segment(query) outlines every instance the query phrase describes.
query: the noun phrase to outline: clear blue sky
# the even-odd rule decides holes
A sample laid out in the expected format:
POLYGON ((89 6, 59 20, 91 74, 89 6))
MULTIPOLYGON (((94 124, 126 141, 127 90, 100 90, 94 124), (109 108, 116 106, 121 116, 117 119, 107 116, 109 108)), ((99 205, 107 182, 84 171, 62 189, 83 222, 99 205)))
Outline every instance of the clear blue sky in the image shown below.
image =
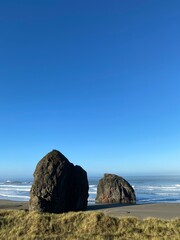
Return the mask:
POLYGON ((0 176, 5 178, 16 177, 31 177, 38 161, 47 153, 53 149, 59 149, 72 163, 81 165, 89 174, 101 174, 105 172, 118 173, 123 176, 129 174, 178 174, 180 170, 180 16, 179 12, 180 6, 179 0, 170 1, 115 0, 67 1, 27 0, 0 0, 0 176))

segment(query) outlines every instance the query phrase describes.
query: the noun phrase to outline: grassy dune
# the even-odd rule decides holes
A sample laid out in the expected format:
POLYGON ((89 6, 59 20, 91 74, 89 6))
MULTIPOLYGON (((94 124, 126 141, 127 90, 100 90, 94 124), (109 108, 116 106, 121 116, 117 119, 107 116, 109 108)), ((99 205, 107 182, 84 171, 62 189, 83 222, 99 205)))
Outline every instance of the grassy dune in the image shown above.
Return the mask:
POLYGON ((99 212, 72 212, 64 214, 55 214, 31 212, 19 210, 0 210, 0 240, 15 239, 34 239, 38 240, 47 239, 67 239, 71 240, 76 239, 90 239, 94 240, 105 239, 105 240, 116 239, 180 239, 180 219, 176 219, 169 221, 161 220, 152 218, 144 220, 140 220, 136 218, 115 218, 107 216, 99 212))

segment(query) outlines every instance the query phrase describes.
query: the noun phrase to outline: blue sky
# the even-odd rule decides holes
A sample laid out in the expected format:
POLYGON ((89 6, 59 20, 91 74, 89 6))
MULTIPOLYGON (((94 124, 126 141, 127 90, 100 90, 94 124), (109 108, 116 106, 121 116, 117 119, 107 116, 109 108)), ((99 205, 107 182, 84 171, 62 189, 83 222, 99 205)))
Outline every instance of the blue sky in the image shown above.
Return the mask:
POLYGON ((108 1, 104 0, 80 1, 35 1, 0 0, 0 147, 0 176, 4 178, 19 177, 31 177, 38 161, 47 153, 53 149, 58 149, 72 162, 81 166, 90 174, 101 174, 105 172, 117 173, 123 176, 129 174, 137 175, 156 174, 179 174, 180 166, 180 33, 179 1, 159 1, 155 0, 147 1, 122 0, 108 1))

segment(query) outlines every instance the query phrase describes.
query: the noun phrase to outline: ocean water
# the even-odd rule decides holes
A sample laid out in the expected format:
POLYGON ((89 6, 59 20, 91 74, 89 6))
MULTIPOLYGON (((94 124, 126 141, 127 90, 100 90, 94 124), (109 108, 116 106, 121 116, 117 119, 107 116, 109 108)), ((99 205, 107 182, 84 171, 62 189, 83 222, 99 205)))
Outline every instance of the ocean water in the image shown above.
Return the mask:
MULTIPOLYGON (((171 203, 180 203, 180 176, 127 176, 123 176, 133 187, 135 191, 138 204, 166 202, 171 203)), ((19 201, 29 201, 29 195, 33 180, 21 180, 17 181, 11 180, 4 180, 0 181, 0 199, 12 200, 19 201)), ((97 191, 97 186, 98 182, 101 177, 89 177, 89 192, 88 205, 95 204, 95 200, 97 191)))
POLYGON ((32 181, 21 180, 17 181, 11 180, 7 180, 5 181, 0 181, 0 199, 12 200, 17 201, 29 201, 29 197, 30 191, 32 185, 32 181))

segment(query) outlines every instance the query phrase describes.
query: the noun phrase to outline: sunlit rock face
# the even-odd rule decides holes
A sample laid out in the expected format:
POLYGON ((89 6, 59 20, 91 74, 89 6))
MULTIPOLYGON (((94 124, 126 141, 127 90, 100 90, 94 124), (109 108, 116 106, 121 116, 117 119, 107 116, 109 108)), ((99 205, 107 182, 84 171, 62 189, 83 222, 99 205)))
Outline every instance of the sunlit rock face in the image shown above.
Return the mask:
POLYGON ((136 203, 136 199, 135 192, 131 185, 123 178, 114 174, 104 174, 104 176, 101 180, 100 178, 97 189, 97 193, 96 202, 99 203, 122 203, 131 204, 136 203))
POLYGON ((88 184, 87 175, 86 171, 79 166, 74 166, 63 154, 56 150, 53 150, 40 160, 36 167, 34 174, 34 181, 30 193, 29 210, 34 210, 44 212, 60 213, 64 212, 85 210, 87 206, 88 192, 89 187, 88 184))

